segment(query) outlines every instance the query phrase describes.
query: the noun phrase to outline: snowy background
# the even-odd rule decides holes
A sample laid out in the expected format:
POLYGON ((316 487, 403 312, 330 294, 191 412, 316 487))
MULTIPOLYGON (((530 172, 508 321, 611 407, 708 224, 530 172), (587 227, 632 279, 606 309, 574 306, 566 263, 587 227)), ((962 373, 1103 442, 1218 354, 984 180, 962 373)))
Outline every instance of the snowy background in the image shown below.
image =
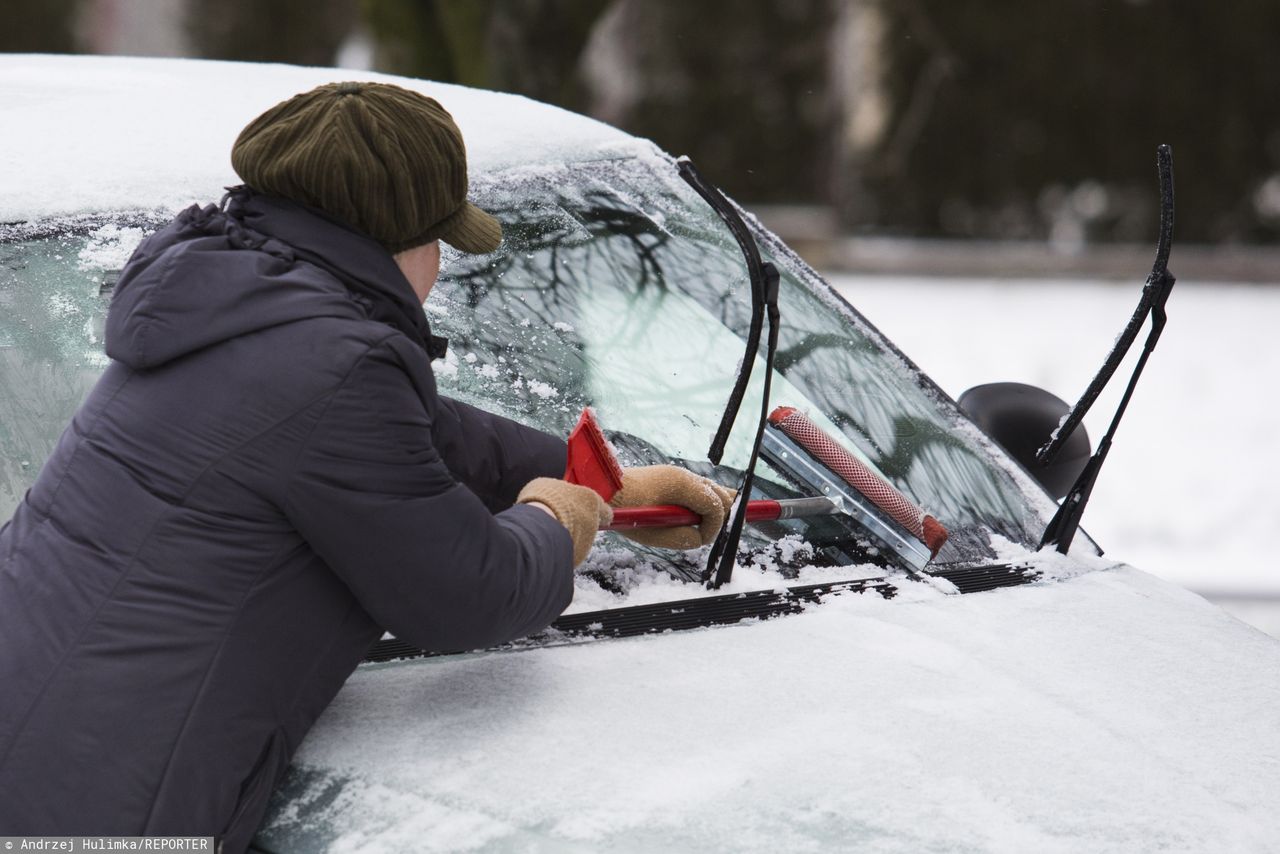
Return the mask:
MULTIPOLYGON (((1264 285, 1178 281, 1168 303, 1169 322, 1122 424, 1082 524, 1109 555, 1209 596, 1244 619, 1280 636, 1280 562, 1270 544, 1280 521, 1280 494, 1272 481, 1280 466, 1280 410, 1271 394, 1280 365, 1280 289, 1264 285)), ((954 398, 974 384, 1015 380, 1039 385, 1073 404, 1094 374, 1137 303, 1142 282, 1026 279, 1001 280, 833 275, 828 280, 954 398)), ((1146 331, 1085 422, 1094 446, 1105 431, 1146 331)))

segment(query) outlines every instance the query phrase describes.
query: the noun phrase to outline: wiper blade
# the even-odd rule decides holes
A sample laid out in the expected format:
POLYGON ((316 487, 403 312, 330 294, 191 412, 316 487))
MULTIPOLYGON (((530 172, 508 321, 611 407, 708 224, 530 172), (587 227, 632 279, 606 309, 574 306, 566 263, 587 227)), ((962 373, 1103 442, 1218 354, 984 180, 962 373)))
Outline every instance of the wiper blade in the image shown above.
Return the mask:
POLYGON ((1077 403, 1063 420, 1049 442, 1037 451, 1036 458, 1041 465, 1050 464, 1112 377, 1132 345, 1145 321, 1150 317, 1151 327, 1144 346, 1117 410, 1105 435, 1046 529, 1040 544, 1041 549, 1053 544, 1060 553, 1067 553, 1120 421, 1123 417, 1144 367, 1160 336, 1167 320, 1165 305, 1176 279, 1167 267, 1171 249, 1174 220, 1174 194, 1171 147, 1161 144, 1156 151, 1161 200, 1160 226, 1155 262, 1144 286, 1139 304, 1101 368, 1077 403))
POLYGON ((774 264, 763 260, 748 227, 732 204, 684 157, 677 162, 679 174, 713 209, 730 230, 745 258, 752 295, 752 312, 742 364, 708 454, 708 460, 718 465, 745 395, 766 318, 768 322, 761 407, 751 453, 731 514, 711 548, 703 579, 714 590, 731 580, 741 536, 768 415, 774 361, 778 344, 780 317, 778 302, 780 276, 774 264))

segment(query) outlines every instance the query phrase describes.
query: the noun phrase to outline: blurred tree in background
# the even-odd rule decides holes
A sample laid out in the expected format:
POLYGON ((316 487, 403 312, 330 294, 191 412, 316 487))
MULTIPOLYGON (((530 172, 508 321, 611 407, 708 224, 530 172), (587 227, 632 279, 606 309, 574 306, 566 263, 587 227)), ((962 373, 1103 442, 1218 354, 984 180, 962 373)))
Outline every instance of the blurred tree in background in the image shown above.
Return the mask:
POLYGON ((0 52, 43 52, 62 53, 73 52, 77 45, 75 26, 79 9, 79 0, 5 0, 3 24, 0 28, 0 52))
POLYGON ((1280 91, 1280 53, 1271 46, 1280 27, 1280 5, 1271 0, 1235 0, 1230 5, 1158 1, 1079 0, 1069 4, 958 4, 941 0, 905 0, 875 4, 886 17, 884 82, 893 111, 892 126, 870 153, 846 162, 878 205, 873 219, 857 223, 907 233, 1041 237, 1057 229, 1061 238, 1150 239, 1155 216, 1154 149, 1162 141, 1174 145, 1179 201, 1179 235, 1199 241, 1275 239, 1279 200, 1267 199, 1266 180, 1280 170, 1280 116, 1273 106, 1280 91))
POLYGON ((585 108, 583 81, 577 73, 580 57, 598 19, 610 5, 610 0, 364 0, 365 18, 377 44, 375 63, 380 70, 410 76, 441 80, 517 93, 579 111, 585 108))
POLYGON ((633 133, 653 139, 666 150, 691 156, 703 171, 740 199, 761 202, 826 201, 831 157, 832 107, 827 90, 830 34, 838 4, 825 0, 702 0, 698 2, 653 2, 649 0, 618 0, 603 23, 585 69, 594 94, 590 112, 633 133))
MULTIPOLYGON (((1280 114, 1275 110, 1280 58, 1272 43, 1280 27, 1280 5, 1271 0, 1242 0, 1214 5, 1163 0, 1074 0, 1070 4, 958 3, 947 0, 184 0, 170 0, 185 12, 182 51, 212 58, 332 65, 356 41, 365 46, 359 63, 390 72, 515 92, 593 115, 697 160, 704 172, 745 203, 792 202, 832 206, 845 228, 863 232, 923 236, 1047 238, 1069 246, 1097 240, 1150 240, 1155 221, 1154 148, 1161 141, 1174 145, 1178 175, 1180 239, 1203 241, 1273 241, 1280 237, 1280 114)), ((119 29, 127 18, 161 28, 154 0, 8 0, 0 50, 109 50, 110 39, 84 31, 119 29)))
POLYGON ((641 0, 363 0, 367 20, 377 43, 376 66, 396 73, 518 93, 597 116, 708 165, 743 196, 760 202, 822 198, 825 156, 828 132, 823 35, 834 16, 831 0, 702 0, 693 4, 641 0))
POLYGON ((333 64, 339 48, 357 21, 358 11, 350 0, 194 0, 188 0, 186 22, 191 44, 197 56, 242 61, 272 61, 324 66, 333 64))

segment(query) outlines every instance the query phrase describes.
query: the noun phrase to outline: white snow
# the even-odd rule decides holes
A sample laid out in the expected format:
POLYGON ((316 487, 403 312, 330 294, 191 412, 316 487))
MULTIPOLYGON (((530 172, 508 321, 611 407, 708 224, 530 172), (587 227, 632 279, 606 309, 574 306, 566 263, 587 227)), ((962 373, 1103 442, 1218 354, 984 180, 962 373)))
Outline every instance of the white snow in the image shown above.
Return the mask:
POLYGON ((432 367, 435 374, 438 377, 451 379, 457 377, 459 366, 459 361, 455 351, 448 350, 444 358, 434 361, 432 367))
MULTIPOLYGON (((874 565, 834 567, 801 566, 797 578, 787 579, 779 573, 776 559, 769 555, 758 555, 750 566, 741 566, 735 570, 731 581, 717 590, 710 590, 700 583, 684 582, 672 576, 665 560, 653 560, 619 547, 614 539, 620 534, 600 534, 589 556, 577 570, 573 600, 565 613, 576 613, 613 608, 784 588, 789 586, 884 576, 884 571, 874 565), (603 589, 592 577, 592 573, 603 573, 622 593, 616 593, 603 589)), ((789 562, 811 548, 793 535, 775 543, 777 555, 789 562)), ((709 546, 686 553, 689 561, 700 568, 706 564, 709 546)))
POLYGON ((138 245, 147 234, 145 229, 133 227, 125 227, 112 223, 108 223, 94 230, 89 236, 87 242, 78 254, 78 267, 83 270, 121 270, 138 245))
MULTIPOLYGON (((1274 478, 1280 470, 1280 412, 1270 378, 1280 375, 1280 289, 1263 286, 1179 281, 1168 302, 1169 322, 1132 399, 1082 524, 1112 556, 1186 586, 1205 591, 1280 593, 1280 561, 1272 541, 1280 523, 1280 491, 1274 478)), ((1082 393, 1137 304, 1141 283, 1041 280, 994 281, 848 276, 831 280, 843 294, 954 398, 970 386, 998 380, 1037 384, 1073 404, 1082 393)), ((1145 336, 1145 329, 1104 395, 1084 421, 1094 446, 1106 429, 1145 336)))
POLYGON ((559 396, 558 390, 552 386, 544 382, 534 379, 526 379, 526 384, 529 391, 544 399, 551 399, 559 396))
POLYGON ((346 80, 378 80, 412 88, 437 99, 453 115, 464 135, 472 174, 513 165, 588 159, 626 150, 646 150, 651 146, 603 123, 518 96, 356 70, 193 60, 0 54, 0 159, 0 222, 43 216, 131 209, 175 211, 190 204, 217 201, 226 186, 240 183, 230 165, 229 152, 238 132, 254 117, 278 102, 323 83, 346 80))
MULTIPOLYGON (((809 851, 823 850, 1041 852, 1268 851, 1280 834, 1274 796, 1280 785, 1280 645, 1191 594, 1131 568, 1116 568, 994 593, 946 597, 915 585, 916 597, 886 601, 874 594, 843 594, 798 616, 728 628, 361 668, 301 745, 298 764, 335 768, 351 781, 319 817, 345 829, 338 850, 809 851)), ((1050 556, 1049 572, 1072 562, 1050 556)))

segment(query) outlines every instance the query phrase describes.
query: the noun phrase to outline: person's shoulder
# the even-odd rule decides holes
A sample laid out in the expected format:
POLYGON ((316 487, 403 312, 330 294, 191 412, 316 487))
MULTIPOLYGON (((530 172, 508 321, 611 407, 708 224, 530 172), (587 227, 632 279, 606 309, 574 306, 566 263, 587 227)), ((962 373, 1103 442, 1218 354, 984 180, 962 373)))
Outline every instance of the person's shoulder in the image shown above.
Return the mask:
POLYGON ((317 316, 279 327, 269 332, 266 350, 275 370, 287 373, 302 373, 323 378, 330 386, 340 385, 349 374, 383 370, 397 370, 415 379, 432 374, 431 359, 421 346, 393 327, 378 321, 357 316, 317 316))

